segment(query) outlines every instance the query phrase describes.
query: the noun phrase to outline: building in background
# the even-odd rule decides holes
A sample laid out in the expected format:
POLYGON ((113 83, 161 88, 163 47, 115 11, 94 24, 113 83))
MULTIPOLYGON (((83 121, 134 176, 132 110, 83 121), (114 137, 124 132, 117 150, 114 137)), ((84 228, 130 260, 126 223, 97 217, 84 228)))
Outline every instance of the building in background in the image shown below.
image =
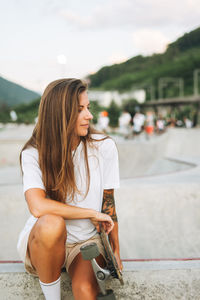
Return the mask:
POLYGON ((137 100, 139 104, 144 102, 146 98, 146 94, 145 90, 141 89, 142 90, 135 90, 128 92, 120 93, 117 91, 99 91, 89 90, 88 94, 91 101, 98 101, 98 102, 101 106, 108 107, 113 99, 117 105, 121 105, 124 100, 133 99, 137 100))

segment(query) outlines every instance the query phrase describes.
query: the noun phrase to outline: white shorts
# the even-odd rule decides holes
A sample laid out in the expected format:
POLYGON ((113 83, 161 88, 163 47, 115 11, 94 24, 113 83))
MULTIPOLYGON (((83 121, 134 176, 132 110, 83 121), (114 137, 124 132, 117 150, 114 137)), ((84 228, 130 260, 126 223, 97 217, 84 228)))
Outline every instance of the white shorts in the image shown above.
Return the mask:
MULTIPOLYGON (((37 221, 39 219, 32 216, 27 220, 27 221, 24 228, 20 234, 17 246, 17 249, 20 257, 24 263, 25 265, 25 269, 31 274, 37 276, 37 273, 35 269, 32 265, 30 259, 29 254, 27 250, 29 235, 33 227, 37 221)), ((69 267, 73 260, 80 251, 81 246, 88 243, 93 242, 95 242, 98 246, 100 253, 104 258, 105 260, 105 255, 104 248, 102 244, 101 239, 99 234, 95 234, 95 235, 87 240, 71 244, 67 243, 66 244, 66 253, 65 262, 63 266, 64 267, 66 267, 67 272, 69 268, 69 267)))
MULTIPOLYGON (((82 245, 85 245, 91 243, 96 243, 98 247, 100 253, 104 258, 104 259, 106 262, 105 251, 99 234, 97 234, 88 240, 83 242, 71 244, 67 244, 66 242, 65 261, 62 267, 65 267, 67 271, 68 271, 71 264, 76 256, 80 253, 80 249, 82 245)), ((29 253, 27 250, 25 261, 25 268, 27 272, 31 274, 31 275, 38 276, 36 270, 30 260, 29 253)))

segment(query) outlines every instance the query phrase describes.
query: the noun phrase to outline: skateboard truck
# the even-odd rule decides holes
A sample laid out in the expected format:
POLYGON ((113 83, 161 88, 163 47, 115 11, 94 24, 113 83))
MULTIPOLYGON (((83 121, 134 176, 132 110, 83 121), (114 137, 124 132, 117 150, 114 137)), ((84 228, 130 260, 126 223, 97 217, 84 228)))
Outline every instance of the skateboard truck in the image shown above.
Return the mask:
POLYGON ((95 258, 99 256, 100 254, 98 247, 96 243, 91 243, 84 245, 80 248, 82 256, 84 260, 90 260, 93 268, 94 273, 96 278, 101 292, 98 294, 97 299, 98 300, 102 299, 107 300, 116 300, 113 290, 109 289, 110 290, 106 290, 106 286, 105 284, 107 279, 111 276, 119 279, 121 284, 124 285, 122 275, 117 263, 106 234, 102 227, 100 234, 105 251, 107 262, 107 267, 105 268, 101 268, 98 264, 95 258))

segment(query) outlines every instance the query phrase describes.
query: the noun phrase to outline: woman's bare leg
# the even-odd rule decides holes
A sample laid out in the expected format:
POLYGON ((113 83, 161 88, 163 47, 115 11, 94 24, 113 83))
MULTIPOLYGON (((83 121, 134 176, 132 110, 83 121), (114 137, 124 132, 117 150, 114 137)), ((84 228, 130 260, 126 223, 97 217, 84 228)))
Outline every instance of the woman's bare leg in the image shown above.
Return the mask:
POLYGON ((37 271, 40 281, 47 283, 53 282, 58 279, 61 273, 61 268, 64 262, 65 258, 66 227, 64 219, 62 217, 54 215, 46 215, 41 217, 40 217, 34 226, 30 234, 28 244, 28 249, 30 257, 31 262, 37 271))
MULTIPOLYGON (((71 278, 72 282, 72 286, 73 294, 75 300, 96 300, 97 295, 99 291, 98 285, 92 267, 91 262, 83 259, 81 255, 81 253, 79 253, 75 258, 71 264, 69 268, 69 274, 71 278)), ((98 264, 103 267, 105 264, 104 258, 101 254, 97 259, 98 264)))

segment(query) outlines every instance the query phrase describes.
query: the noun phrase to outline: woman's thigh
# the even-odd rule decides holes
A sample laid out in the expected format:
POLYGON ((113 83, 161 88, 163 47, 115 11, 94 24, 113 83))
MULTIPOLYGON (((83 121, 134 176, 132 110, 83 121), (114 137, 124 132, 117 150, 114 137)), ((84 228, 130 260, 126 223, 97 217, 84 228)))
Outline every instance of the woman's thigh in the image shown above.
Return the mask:
MULTIPOLYGON (((75 258, 71 264, 68 271, 72 281, 72 287, 74 298, 77 300, 96 300, 96 297, 99 291, 98 285, 92 267, 91 262, 87 260, 83 260, 81 253, 79 253, 75 258)), ((105 267, 105 261, 102 255, 99 255, 96 259, 98 263, 101 267, 105 267)))

